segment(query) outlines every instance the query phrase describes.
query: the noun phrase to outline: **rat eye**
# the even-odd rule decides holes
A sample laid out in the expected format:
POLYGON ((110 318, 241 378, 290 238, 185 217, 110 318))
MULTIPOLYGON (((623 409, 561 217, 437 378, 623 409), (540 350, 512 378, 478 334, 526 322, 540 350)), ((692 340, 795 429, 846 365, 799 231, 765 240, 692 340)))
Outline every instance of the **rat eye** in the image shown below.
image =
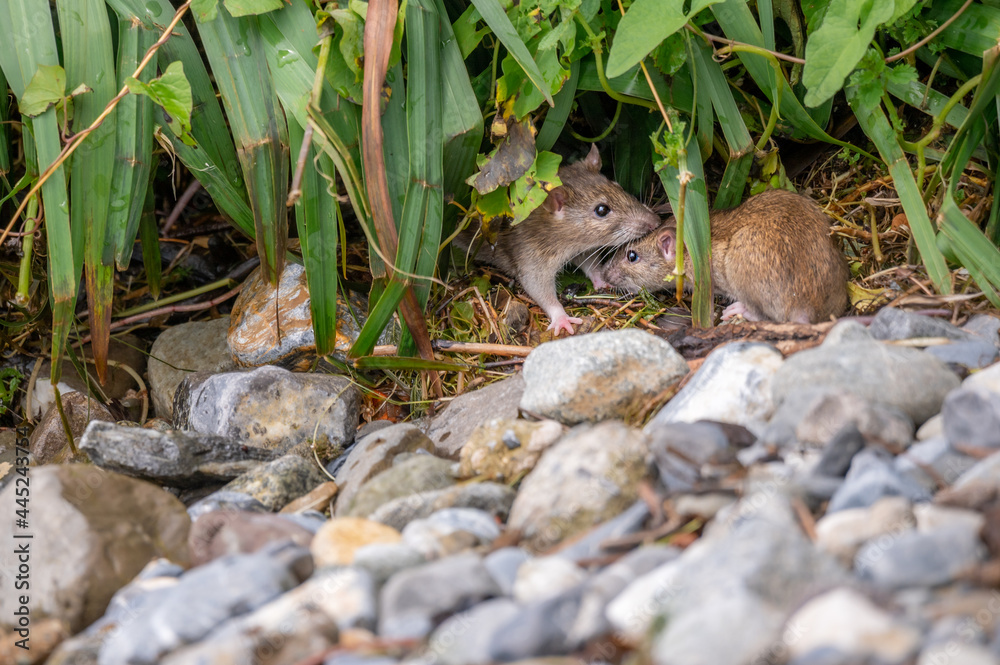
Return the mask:
POLYGON ((607 204, 601 203, 596 206, 594 210, 598 217, 604 218, 611 212, 611 208, 607 204))
POLYGON ((639 260, 639 256, 636 250, 628 250, 626 256, 629 263, 635 263, 639 260))

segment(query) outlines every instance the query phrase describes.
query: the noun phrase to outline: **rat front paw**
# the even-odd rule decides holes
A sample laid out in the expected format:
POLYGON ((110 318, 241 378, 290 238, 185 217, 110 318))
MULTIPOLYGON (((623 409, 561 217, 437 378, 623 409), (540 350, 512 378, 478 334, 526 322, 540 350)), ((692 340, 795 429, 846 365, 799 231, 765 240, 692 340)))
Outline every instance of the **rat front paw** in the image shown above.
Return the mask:
POLYGON ((578 325, 582 323, 582 319, 568 316, 569 315, 561 315, 554 318, 547 329, 555 331, 555 336, 559 336, 560 330, 565 330, 571 335, 575 333, 574 324, 578 325))

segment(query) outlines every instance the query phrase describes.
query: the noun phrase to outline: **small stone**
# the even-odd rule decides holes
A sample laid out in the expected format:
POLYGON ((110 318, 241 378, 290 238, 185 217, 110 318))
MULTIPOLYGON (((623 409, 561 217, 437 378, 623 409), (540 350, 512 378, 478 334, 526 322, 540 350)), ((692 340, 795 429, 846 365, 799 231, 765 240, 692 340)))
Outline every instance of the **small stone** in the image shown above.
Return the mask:
POLYGON ((925 351, 946 363, 957 365, 972 369, 976 369, 986 367, 994 363, 1000 354, 996 346, 987 341, 979 339, 972 339, 967 341, 953 342, 948 344, 927 346, 925 351))
POLYGON ((429 649, 443 665, 486 665, 497 661, 491 648, 494 637, 521 612, 521 608, 513 601, 507 598, 496 598, 479 603, 469 610, 445 620, 432 634, 429 641, 429 649))
POLYGON ((491 515, 479 510, 464 508, 452 508, 438 511, 427 518, 410 522, 402 531, 404 542, 423 554, 428 559, 443 557, 479 545, 492 543, 500 534, 500 529, 491 515))
POLYGON ((914 516, 916 520, 918 531, 930 532, 938 528, 956 525, 961 525, 968 531, 974 533, 980 533, 985 525, 985 519, 983 514, 977 511, 931 504, 919 504, 914 507, 914 516))
POLYGON ((526 387, 519 406, 522 410, 569 424, 624 418, 638 411, 646 403, 688 373, 687 363, 668 343, 648 333, 635 329, 581 335, 552 341, 536 347, 526 359, 522 370, 526 387))
POLYGON ((225 491, 220 490, 212 493, 190 505, 187 510, 192 521, 209 512, 218 510, 229 511, 264 513, 270 512, 269 508, 255 498, 245 493, 225 491))
POLYGON ((736 500, 735 496, 722 492, 712 492, 701 494, 680 494, 674 498, 674 510, 680 517, 694 517, 702 519, 706 522, 712 519, 720 511, 732 505, 736 500))
POLYGON ((913 445, 904 453, 894 460, 895 469, 903 476, 912 479, 931 492, 937 491, 942 486, 948 487, 976 463, 976 459, 954 449, 942 435, 913 445))
POLYGON ((579 612, 583 588, 578 586, 558 595, 524 606, 522 610, 496 632, 491 639, 489 650, 495 662, 516 662, 538 657, 565 654, 570 651, 568 635, 579 612), (510 639, 510 635, 517 635, 517 640, 510 639))
POLYGON ((272 542, 279 541, 289 541, 301 547, 308 547, 313 538, 313 533, 276 515, 247 512, 237 512, 221 510, 204 514, 193 523, 188 539, 192 566, 199 566, 225 555, 253 553, 272 542))
MULTIPOLYGON (((180 563, 188 563, 187 539, 190 521, 181 501, 156 486, 91 466, 74 464, 37 467, 31 470, 30 530, 32 615, 53 617, 65 621, 74 634, 101 616, 113 594, 135 576, 152 557, 165 556, 180 563)), ((0 579, 14 580, 19 566, 15 534, 25 533, 24 529, 15 530, 15 519, 0 520, 0 535, 8 546, 0 550, 0 579)), ((0 627, 10 626, 19 600, 14 593, 0 594, 0 627)), ((1 505, 16 507, 15 484, 10 484, 0 495, 1 505)))
POLYGON ((855 556, 855 570, 859 577, 880 587, 895 590, 911 587, 934 587, 952 582, 979 562, 986 552, 977 531, 970 529, 968 524, 959 523, 941 527, 928 531, 906 531, 894 538, 874 540, 863 546, 855 556))
POLYGON ((173 401, 178 386, 189 373, 196 371, 214 373, 230 371, 236 367, 226 342, 226 336, 229 326, 229 315, 208 321, 192 321, 169 327, 158 336, 151 347, 148 365, 149 389, 157 416, 170 420, 173 415, 173 401))
MULTIPOLYGON (((62 420, 54 403, 46 412, 30 435, 28 443, 33 460, 36 465, 61 463, 88 460, 85 454, 74 458, 68 444, 62 420)), ((105 406, 79 392, 70 392, 61 396, 63 406, 74 440, 78 441, 90 422, 114 423, 115 419, 105 406)))
MULTIPOLYGON (((233 305, 227 343, 238 366, 251 367, 274 364, 291 369, 306 370, 316 358, 316 341, 312 323, 311 304, 306 272, 302 265, 287 262, 276 288, 268 282, 260 268, 251 273, 233 305)), ((367 301, 352 293, 350 307, 338 293, 336 311, 337 327, 334 346, 328 353, 342 362, 346 360, 346 353, 357 338, 364 323, 363 313, 368 312, 367 301)), ((390 344, 393 334, 391 326, 380 338, 379 344, 390 344)))
POLYGON ((361 485, 347 504, 344 495, 339 498, 336 507, 336 516, 349 516, 368 517, 382 506, 397 498, 406 497, 426 491, 440 489, 454 485, 456 481, 452 473, 453 462, 425 454, 414 454, 406 458, 398 460, 392 467, 380 473, 361 485))
POLYGON ((186 377, 175 394, 174 417, 178 429, 189 429, 205 434, 215 434, 247 444, 272 449, 278 456, 290 452, 313 458, 311 446, 316 446, 321 458, 336 457, 353 438, 359 415, 359 395, 357 389, 344 377, 314 373, 293 373, 277 367, 265 366, 251 371, 216 374, 199 373, 186 377))
POLYGON ((1000 349, 1000 318, 986 314, 979 314, 970 318, 962 328, 964 330, 984 339, 1000 349))
POLYGON ((848 424, 853 424, 866 441, 891 449, 902 449, 909 445, 913 438, 914 427, 911 419, 898 409, 870 403, 850 392, 833 392, 819 395, 802 413, 795 430, 797 440, 807 444, 822 445, 827 443, 848 424))
POLYGON ((569 560, 558 556, 549 556, 530 559, 519 567, 513 589, 514 600, 524 605, 552 598, 582 583, 587 577, 586 572, 569 560))
POLYGON ((814 470, 818 474, 830 477, 844 477, 850 468, 853 457, 866 446, 865 438, 854 423, 848 422, 840 431, 833 435, 824 447, 820 458, 814 470))
POLYGON ((1000 363, 996 363, 989 367, 969 375, 962 383, 962 388, 972 388, 989 390, 996 393, 1000 393, 1000 363))
POLYGON ((384 586, 380 595, 381 612, 378 623, 379 636, 386 639, 420 639, 428 635, 439 621, 454 613, 485 599, 498 595, 500 591, 482 562, 480 556, 470 553, 464 553, 405 570, 393 576, 384 586))
POLYGON ((484 511, 502 522, 506 522, 512 504, 517 493, 506 485, 488 482, 463 484, 439 490, 433 490, 398 498, 382 505, 370 515, 370 519, 401 529, 414 520, 428 517, 437 511, 449 508, 471 508, 484 511))
POLYGON ((968 643, 960 639, 940 644, 930 645, 922 650, 917 661, 917 665, 937 665, 941 663, 961 663, 961 665, 1000 665, 1000 659, 983 646, 968 643))
POLYGON ((222 491, 244 493, 258 500, 273 512, 279 510, 295 499, 307 493, 327 480, 326 476, 317 468, 314 462, 293 454, 289 454, 269 462, 262 464, 238 477, 223 487, 222 491))
POLYGON ((314 562, 317 567, 340 565, 348 565, 353 562, 355 553, 359 548, 373 544, 390 544, 399 542, 403 538, 397 530, 379 523, 355 517, 333 518, 323 525, 316 534, 311 547, 314 562))
POLYGON ((436 455, 450 459, 457 459, 461 450, 473 432, 483 421, 483 413, 489 413, 492 418, 510 420, 518 418, 518 406, 525 388, 524 378, 520 372, 508 378, 493 383, 483 388, 461 394, 451 401, 445 409, 431 420, 426 428, 427 435, 434 441, 436 455))
POLYGON ((533 468, 541 454, 564 434, 565 428, 554 420, 531 422, 523 420, 491 419, 475 429, 460 454, 459 476, 463 478, 482 477, 500 482, 508 482, 522 476, 533 468))
POLYGON ((352 566, 367 571, 371 576, 376 588, 381 588, 387 580, 400 571, 426 563, 427 559, 418 551, 406 543, 380 543, 362 546, 355 550, 352 566))
POLYGON ((872 505, 880 498, 888 496, 903 496, 914 502, 931 500, 930 493, 916 482, 898 473, 893 465, 891 457, 870 448, 855 455, 844 482, 836 492, 830 501, 827 512, 831 513, 850 508, 864 507, 872 505))
POLYGON ((1000 448, 1000 393, 988 389, 964 386, 948 394, 942 407, 943 428, 948 441, 955 446, 965 446, 975 448, 1000 448))
POLYGON ((648 442, 642 433, 619 422, 609 421, 589 427, 576 428, 545 452, 534 469, 525 479, 511 509, 507 527, 521 531, 526 544, 533 549, 541 550, 620 513, 637 500, 637 483, 650 475, 648 442))
POLYGON ((758 343, 734 342, 717 348, 711 352, 688 384, 656 414, 646 427, 647 431, 661 424, 705 420, 742 425, 755 434, 760 433, 774 409, 770 388, 771 380, 783 362, 782 355, 773 346, 758 343))
POLYGON ((16 475, 15 470, 16 464, 18 440, 18 434, 13 430, 4 430, 0 432, 0 492, 13 480, 16 475))
POLYGON ((100 665, 130 665, 138 663, 158 663, 167 654, 187 644, 198 642, 228 619, 256 610, 293 588, 313 572, 307 550, 290 545, 276 545, 254 553, 224 557, 189 571, 154 604, 146 605, 132 617, 127 630, 116 631, 108 637, 100 653, 100 665))
POLYGON ((776 374, 771 385, 775 402, 780 403, 789 397, 805 390, 818 388, 853 393, 866 402, 875 402, 896 408, 909 416, 918 426, 938 412, 946 394, 959 385, 958 377, 943 363, 925 352, 864 339, 864 331, 851 332, 846 338, 841 334, 834 334, 840 327, 852 322, 842 322, 833 327, 821 346, 796 353, 790 357, 776 374))
POLYGON ((842 586, 810 600, 790 617, 783 641, 791 657, 798 658, 822 650, 835 650, 841 654, 842 662, 856 662, 848 659, 870 659, 888 663, 900 663, 915 652, 921 641, 921 632, 894 619, 859 592, 842 586))
POLYGON ((80 450, 86 453, 96 465, 108 470, 164 485, 179 487, 197 487, 214 483, 227 482, 273 458, 275 454, 270 450, 241 444, 219 436, 183 432, 174 430, 166 433, 135 427, 126 427, 113 423, 96 421, 89 425, 80 440, 80 450))
POLYGON ((953 340, 962 341, 970 339, 972 334, 958 328, 945 321, 931 317, 916 314, 892 307, 885 307, 876 314, 868 328, 870 335, 877 340, 898 340, 916 338, 925 338, 942 337, 953 340))
POLYGON ((330 506, 332 499, 336 496, 338 489, 337 483, 328 480, 285 506, 280 511, 281 513, 292 514, 313 510, 323 512, 330 506))
POLYGON ((526 551, 517 547, 505 547, 488 554, 482 561, 502 591, 504 595, 511 596, 514 592, 514 587, 518 571, 523 564, 532 559, 531 555, 526 551))
POLYGON ((346 460, 336 473, 335 477, 339 488, 339 492, 335 508, 338 515, 342 514, 353 501, 356 494, 363 484, 378 474, 390 468, 395 457, 401 453, 433 450, 434 446, 431 440, 415 426, 409 423, 400 423, 379 429, 359 439, 347 455, 346 460))
POLYGON ((854 558, 859 548, 870 540, 886 535, 890 538, 914 528, 916 522, 910 502, 905 497, 893 496, 879 499, 872 506, 847 509, 825 515, 816 523, 816 538, 818 546, 837 557, 846 566, 853 565, 854 558))
POLYGON ((923 441, 940 436, 944 435, 943 423, 943 419, 940 413, 927 420, 917 431, 915 437, 919 441, 923 441))
POLYGON ((952 486, 953 490, 971 490, 974 486, 981 490, 988 490, 995 493, 1000 491, 1000 450, 975 463, 968 471, 964 472, 952 486))
POLYGON ((560 546, 557 555, 576 562, 607 556, 616 551, 613 545, 616 541, 636 533, 643 529, 649 517, 649 508, 643 500, 637 500, 630 507, 611 518, 586 531, 581 537, 572 539, 569 543, 560 546))

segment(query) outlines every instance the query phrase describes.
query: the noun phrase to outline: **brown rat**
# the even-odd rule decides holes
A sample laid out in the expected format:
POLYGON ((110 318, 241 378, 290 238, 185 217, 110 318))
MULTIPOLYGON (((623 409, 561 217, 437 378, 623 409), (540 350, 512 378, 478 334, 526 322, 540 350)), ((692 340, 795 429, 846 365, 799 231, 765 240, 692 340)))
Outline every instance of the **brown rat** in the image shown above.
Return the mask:
MULTIPOLYGON (((638 238, 658 227, 661 221, 652 211, 600 173, 601 159, 595 144, 583 160, 559 168, 558 175, 563 184, 549 192, 544 202, 519 224, 502 228, 493 248, 485 244, 475 256, 478 260, 495 266, 515 277, 530 297, 542 307, 552 322, 547 329, 574 334, 573 324, 582 323, 581 319, 569 317, 558 299, 555 281, 557 273, 572 260, 600 287, 602 270, 593 257, 600 248, 619 245, 638 238)), ((466 231, 455 240, 458 246, 468 248, 475 234, 466 231)))
MULTIPOLYGON (((750 320, 792 321, 802 323, 818 322, 843 313, 848 305, 846 285, 849 275, 845 259, 834 245, 829 235, 830 221, 815 202, 805 196, 784 190, 769 190, 748 199, 735 209, 712 212, 710 219, 711 253, 711 273, 714 292, 735 301, 723 311, 723 320, 739 314, 750 320)), ((658 229, 636 242, 625 245, 604 265, 604 279, 613 286, 631 290, 647 289, 653 291, 673 288, 665 279, 675 270, 676 250, 676 224, 672 217, 658 229)), ((685 274, 692 274, 691 256, 685 253, 685 274)))

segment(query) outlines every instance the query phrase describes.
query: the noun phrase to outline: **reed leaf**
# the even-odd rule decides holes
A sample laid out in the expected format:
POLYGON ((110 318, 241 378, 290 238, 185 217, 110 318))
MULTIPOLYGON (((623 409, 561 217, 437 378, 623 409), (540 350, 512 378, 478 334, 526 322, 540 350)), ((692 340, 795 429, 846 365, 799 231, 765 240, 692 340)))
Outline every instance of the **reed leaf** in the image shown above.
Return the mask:
MULTIPOLYGON (((53 317, 52 359, 50 379, 56 384, 61 376, 61 359, 73 317, 78 281, 75 276, 65 169, 60 166, 41 188, 44 209, 49 267, 48 275, 53 317)), ((58 66, 58 56, 49 6, 47 0, 8 0, 0 3, 0 23, 10 31, 9 38, 0 40, 0 66, 16 99, 22 100, 26 87, 41 65, 58 66)), ((32 119, 23 118, 27 131, 33 135, 38 165, 43 169, 55 162, 62 148, 55 108, 50 108, 32 119)))
POLYGON ((140 219, 139 228, 139 234, 143 260, 143 265, 150 294, 154 300, 158 300, 161 292, 162 276, 162 268, 159 244, 159 229, 155 214, 155 204, 152 187, 147 185, 144 205, 140 219))
POLYGON ((9 146, 9 134, 8 123, 10 119, 10 113, 9 98, 7 94, 7 82, 2 70, 0 68, 0 179, 6 183, 6 175, 11 169, 9 146))

